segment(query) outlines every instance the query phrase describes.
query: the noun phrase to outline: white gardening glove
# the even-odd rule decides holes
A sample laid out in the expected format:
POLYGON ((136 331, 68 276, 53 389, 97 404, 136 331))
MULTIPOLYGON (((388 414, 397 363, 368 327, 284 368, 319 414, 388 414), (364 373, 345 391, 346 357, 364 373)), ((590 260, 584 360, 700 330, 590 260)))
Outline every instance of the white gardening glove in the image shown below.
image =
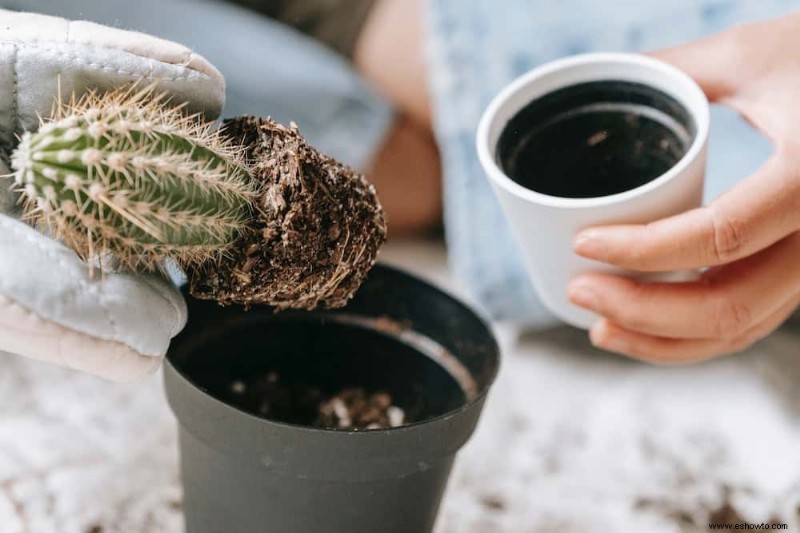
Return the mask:
MULTIPOLYGON (((171 339, 186 322, 186 306, 180 294, 167 282, 153 277, 107 273, 92 277, 87 266, 71 251, 13 217, 15 213, 10 179, 0 179, 0 350, 56 363, 118 381, 131 380, 149 373, 158 367, 171 339)), ((224 79, 210 63, 183 46, 142 34, 114 29, 86 22, 0 10, 0 173, 8 175, 7 161, 21 131, 38 129, 39 115, 48 116, 60 88, 63 99, 90 89, 104 90, 139 80, 145 83, 158 82, 160 89, 172 95, 175 103, 187 102, 190 111, 204 113, 209 120, 217 117, 224 102, 224 79)))

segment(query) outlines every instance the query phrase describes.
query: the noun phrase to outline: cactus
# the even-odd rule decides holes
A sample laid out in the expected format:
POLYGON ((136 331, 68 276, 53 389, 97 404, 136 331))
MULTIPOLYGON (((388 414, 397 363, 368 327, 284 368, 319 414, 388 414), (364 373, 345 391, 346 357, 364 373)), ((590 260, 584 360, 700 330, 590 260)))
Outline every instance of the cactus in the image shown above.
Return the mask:
POLYGON ((181 109, 165 105, 165 96, 154 93, 154 87, 138 89, 134 86, 101 95, 93 93, 66 105, 57 105, 55 116, 35 133, 25 133, 12 158, 16 184, 20 187, 28 217, 48 229, 86 259, 110 256, 118 263, 131 268, 158 266, 168 257, 183 265, 217 258, 232 244, 251 218, 252 181, 241 161, 241 152, 195 116, 186 116, 181 109))
POLYGON ((223 303, 266 304, 279 308, 342 307, 355 292, 374 263, 386 234, 385 220, 374 189, 361 175, 310 147, 294 126, 288 129, 270 120, 247 117, 231 118, 221 130, 166 104, 166 98, 151 87, 139 89, 135 86, 103 94, 91 93, 77 101, 58 105, 53 118, 34 133, 25 133, 12 158, 15 181, 21 193, 27 217, 63 241, 86 260, 135 270, 162 266, 165 259, 173 259, 187 272, 191 294, 223 303))

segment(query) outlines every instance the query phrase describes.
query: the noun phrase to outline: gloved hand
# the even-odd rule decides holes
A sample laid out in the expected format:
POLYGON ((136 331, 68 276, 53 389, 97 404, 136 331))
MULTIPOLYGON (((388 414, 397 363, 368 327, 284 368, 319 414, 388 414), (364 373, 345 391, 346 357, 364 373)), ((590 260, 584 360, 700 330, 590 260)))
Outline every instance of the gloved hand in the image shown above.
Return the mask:
MULTIPOLYGON (((156 277, 107 273, 91 276, 89 268, 71 251, 16 218, 11 179, 0 179, 0 350, 56 363, 118 381, 128 381, 147 374, 158 367, 171 339, 186 322, 186 306, 179 292, 169 283, 156 277)), ((158 81, 159 89, 172 95, 175 104, 187 102, 190 112, 203 112, 209 120, 218 117, 224 102, 224 79, 210 63, 183 46, 146 35, 78 21, 0 10, 0 174, 8 175, 8 159, 20 132, 37 130, 40 116, 48 116, 57 96, 67 99, 88 89, 104 90, 136 81, 147 84, 158 81)))

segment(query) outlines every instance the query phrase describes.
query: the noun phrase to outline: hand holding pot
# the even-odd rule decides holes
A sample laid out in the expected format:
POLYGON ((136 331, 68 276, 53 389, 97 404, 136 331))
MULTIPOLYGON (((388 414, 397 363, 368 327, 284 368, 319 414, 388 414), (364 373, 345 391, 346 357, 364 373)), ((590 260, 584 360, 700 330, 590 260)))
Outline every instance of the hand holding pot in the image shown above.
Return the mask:
MULTIPOLYGON (((104 273, 104 279, 91 275, 87 266, 73 253, 15 218, 15 211, 10 180, 0 180, 0 350, 45 360, 117 380, 129 380, 146 374, 158 367, 172 337, 185 325, 186 311, 182 297, 168 282, 152 277, 104 273)), ((183 46, 141 34, 109 28, 86 22, 74 22, 52 17, 0 10, 0 62, 6 74, 0 78, 0 105, 3 111, 0 121, 0 173, 8 175, 8 157, 22 131, 38 129, 39 116, 48 116, 56 98, 79 95, 88 89, 106 90, 136 81, 159 82, 159 89, 173 95, 176 103, 187 102, 190 112, 202 112, 211 120, 220 113, 224 99, 224 79, 212 65, 183 46)))
POLYGON ((575 249, 579 255, 623 268, 651 272, 709 267, 698 281, 683 283, 648 283, 605 274, 584 275, 574 279, 569 288, 570 301, 603 316, 590 331, 592 342, 601 348, 656 362, 691 362, 744 349, 776 329, 800 305, 800 143, 798 139, 800 79, 800 14, 787 18, 743 26, 703 40, 654 54, 689 73, 703 88, 710 100, 736 109, 775 144, 774 154, 761 169, 710 205, 649 224, 608 226, 588 229, 576 236, 575 249))

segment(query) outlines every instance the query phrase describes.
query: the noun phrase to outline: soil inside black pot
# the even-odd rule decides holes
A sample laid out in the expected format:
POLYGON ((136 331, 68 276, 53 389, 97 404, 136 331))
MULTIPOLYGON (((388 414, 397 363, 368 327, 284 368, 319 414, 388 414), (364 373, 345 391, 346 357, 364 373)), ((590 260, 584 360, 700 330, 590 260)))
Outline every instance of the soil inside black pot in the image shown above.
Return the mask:
POLYGON ((383 429, 400 426, 413 421, 406 417, 403 409, 393 404, 392 396, 388 392, 382 391, 370 392, 362 387, 348 387, 332 395, 326 395, 316 386, 303 383, 284 383, 278 372, 270 372, 264 376, 257 376, 252 379, 237 379, 230 384, 230 391, 233 395, 232 402, 239 407, 250 406, 244 410, 252 411, 255 405, 258 414, 267 418, 293 423, 311 425, 317 427, 347 429, 383 429))
POLYGON ((467 402, 468 393, 463 384, 438 362, 442 354, 431 354, 398 338, 399 329, 386 327, 377 320, 375 329, 361 324, 301 315, 276 315, 265 319, 256 317, 233 326, 229 324, 210 332, 182 370, 191 381, 216 398, 246 412, 275 421, 299 425, 343 429, 382 429, 430 419, 462 406, 467 402))

